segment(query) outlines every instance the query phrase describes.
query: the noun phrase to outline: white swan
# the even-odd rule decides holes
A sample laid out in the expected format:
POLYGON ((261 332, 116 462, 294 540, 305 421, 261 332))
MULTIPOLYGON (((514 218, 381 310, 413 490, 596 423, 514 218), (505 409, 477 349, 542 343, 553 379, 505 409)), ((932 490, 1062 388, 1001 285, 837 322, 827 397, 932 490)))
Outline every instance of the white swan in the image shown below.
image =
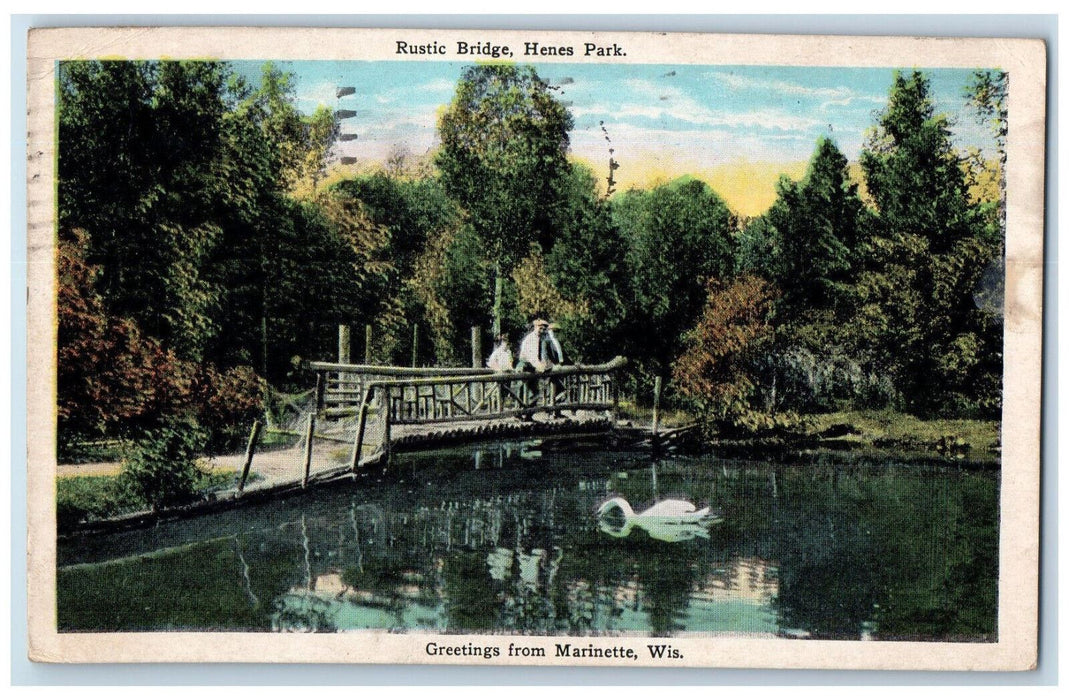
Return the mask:
POLYGON ((711 514, 708 507, 697 509, 695 505, 687 501, 676 499, 661 500, 637 515, 627 500, 621 497, 614 497, 604 502, 597 510, 599 526, 602 531, 615 537, 626 537, 634 527, 638 527, 648 533, 651 538, 672 542, 692 539, 696 537, 709 537, 708 527, 723 520, 718 514, 711 514))

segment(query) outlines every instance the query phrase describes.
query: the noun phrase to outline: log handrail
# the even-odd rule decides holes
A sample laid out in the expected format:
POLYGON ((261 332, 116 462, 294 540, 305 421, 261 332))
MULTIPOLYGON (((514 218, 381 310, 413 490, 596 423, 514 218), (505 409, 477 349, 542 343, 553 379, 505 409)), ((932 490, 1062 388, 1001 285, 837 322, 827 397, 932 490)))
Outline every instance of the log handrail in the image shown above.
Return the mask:
POLYGON ((368 387, 373 384, 381 387, 401 384, 408 386, 440 385, 447 382, 455 384, 473 380, 516 381, 548 376, 558 379, 572 375, 588 373, 611 372, 627 363, 621 356, 609 362, 597 365, 572 365, 556 367, 546 372, 539 373, 515 372, 496 372, 488 368, 452 368, 438 367, 420 368, 315 362, 307 362, 307 367, 317 372, 316 387, 316 410, 323 415, 339 411, 357 410, 368 387))
POLYGON ((411 367, 376 365, 348 364, 312 361, 307 363, 307 368, 320 373, 329 372, 369 375, 379 375, 405 377, 410 376, 424 376, 428 377, 447 376, 482 375, 493 374, 494 370, 488 368, 452 367, 411 367))
POLYGON ((388 456, 391 424, 434 424, 527 416, 540 412, 616 410, 620 390, 614 373, 626 365, 626 358, 616 357, 610 362, 597 365, 577 365, 557 367, 544 372, 471 372, 461 375, 399 379, 374 379, 363 384, 361 401, 341 408, 321 410, 327 415, 358 415, 359 424, 353 446, 352 469, 360 464, 370 410, 374 407, 377 421, 381 422, 381 448, 388 456), (431 392, 420 391, 429 387, 431 392))
MULTIPOLYGON (((488 382, 527 380, 548 377, 552 378, 585 374, 601 374, 614 371, 626 365, 626 359, 619 356, 609 362, 597 365, 573 365, 559 366, 543 372, 494 372, 490 370, 474 375, 474 380, 488 382)), ((451 384, 458 384, 473 381, 473 376, 461 376, 454 374, 446 374, 439 377, 432 377, 407 380, 376 380, 367 383, 367 387, 416 386, 451 384)))

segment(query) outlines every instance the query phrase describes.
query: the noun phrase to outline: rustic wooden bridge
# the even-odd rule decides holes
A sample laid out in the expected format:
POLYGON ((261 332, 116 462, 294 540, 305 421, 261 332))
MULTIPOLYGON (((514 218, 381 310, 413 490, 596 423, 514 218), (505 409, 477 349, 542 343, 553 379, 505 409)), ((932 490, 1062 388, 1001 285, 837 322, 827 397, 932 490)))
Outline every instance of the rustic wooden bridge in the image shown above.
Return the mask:
POLYGON ((146 526, 165 518, 186 517, 299 492, 311 485, 351 477, 388 464, 393 448, 416 448, 502 439, 587 436, 614 430, 619 400, 618 371, 627 364, 622 356, 604 364, 562 366, 543 373, 509 372, 500 374, 484 368, 416 368, 313 362, 308 366, 317 376, 314 404, 309 407, 302 439, 294 446, 257 452, 263 425, 256 421, 245 454, 214 459, 215 467, 240 469, 238 484, 190 504, 151 512, 135 513, 95 522, 78 528, 85 533, 146 526), (258 479, 247 484, 251 472, 255 471, 258 479))
MULTIPOLYGON (((605 364, 562 366, 542 373, 498 372, 483 368, 418 368, 314 362, 307 365, 316 375, 315 402, 308 415, 301 445, 255 456, 255 470, 261 479, 249 491, 304 488, 311 482, 331 480, 389 462, 391 450, 504 438, 546 437, 556 435, 588 435, 613 429, 619 401, 618 372, 627 362, 619 357, 605 364)), ((253 463, 258 434, 254 427, 236 492, 241 497, 253 463)))
POLYGON ((392 444, 418 442, 420 437, 443 435, 442 426, 453 439, 486 434, 486 427, 509 423, 520 429, 526 422, 534 426, 536 416, 544 417, 536 424, 549 427, 562 420, 574 423, 591 422, 588 414, 615 414, 619 400, 619 388, 616 374, 627 362, 619 356, 608 363, 590 366, 577 365, 560 367, 541 373, 508 372, 502 373, 480 368, 408 368, 311 363, 310 368, 317 373, 316 415, 328 420, 354 416, 358 421, 351 460, 353 468, 380 455, 388 457, 392 444))

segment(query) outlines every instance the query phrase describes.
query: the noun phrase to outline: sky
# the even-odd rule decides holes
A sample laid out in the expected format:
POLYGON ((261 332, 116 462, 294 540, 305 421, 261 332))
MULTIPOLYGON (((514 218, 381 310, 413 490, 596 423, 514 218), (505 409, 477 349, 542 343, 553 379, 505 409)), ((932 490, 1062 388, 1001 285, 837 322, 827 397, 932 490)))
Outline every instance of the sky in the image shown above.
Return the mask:
MULTIPOLYGON (((686 173, 708 181, 738 214, 759 215, 774 199, 774 185, 780 173, 800 178, 820 136, 831 137, 852 163, 857 161, 877 114, 885 105, 895 68, 835 68, 831 67, 533 63, 540 76, 559 88, 556 93, 575 119, 569 145, 572 157, 588 163, 602 179, 608 172, 609 148, 620 165, 615 174, 618 190, 633 186, 648 186, 686 173)), ((355 157, 363 165, 377 164, 398 148, 418 157, 437 147, 437 120, 440 110, 452 99, 457 81, 470 62, 356 62, 306 61, 276 63, 279 68, 294 75, 298 109, 310 114, 319 104, 356 111, 356 116, 343 121, 343 132, 356 133, 357 139, 337 144, 336 155, 355 157), (337 87, 354 87, 355 94, 337 99, 337 87)), ((957 145, 992 149, 991 138, 966 106, 963 91, 973 71, 961 69, 926 69, 936 110, 951 116, 957 145)), ((234 67, 256 83, 262 64, 242 61, 234 67)))

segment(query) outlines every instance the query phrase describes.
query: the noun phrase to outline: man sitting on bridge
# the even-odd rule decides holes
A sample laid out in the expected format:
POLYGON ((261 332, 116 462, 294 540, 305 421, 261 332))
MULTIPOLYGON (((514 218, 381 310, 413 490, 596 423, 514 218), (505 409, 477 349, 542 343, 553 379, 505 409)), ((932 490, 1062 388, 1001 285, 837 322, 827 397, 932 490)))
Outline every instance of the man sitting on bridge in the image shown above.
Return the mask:
MULTIPOLYGON (((552 332, 552 328, 549 322, 543 319, 537 319, 532 322, 533 329, 521 340, 516 370, 526 372, 545 372, 551 370, 555 365, 563 363, 564 358, 562 348, 552 332)), ((533 399, 538 397, 538 380, 531 380, 526 382, 527 391, 533 399)), ((553 390, 558 393, 562 387, 559 380, 553 380, 553 390)))
POLYGON ((544 372, 563 362, 563 352, 559 343, 553 333, 550 323, 542 319, 537 319, 532 322, 533 329, 523 338, 520 345, 518 361, 516 367, 517 371, 530 371, 544 372))

